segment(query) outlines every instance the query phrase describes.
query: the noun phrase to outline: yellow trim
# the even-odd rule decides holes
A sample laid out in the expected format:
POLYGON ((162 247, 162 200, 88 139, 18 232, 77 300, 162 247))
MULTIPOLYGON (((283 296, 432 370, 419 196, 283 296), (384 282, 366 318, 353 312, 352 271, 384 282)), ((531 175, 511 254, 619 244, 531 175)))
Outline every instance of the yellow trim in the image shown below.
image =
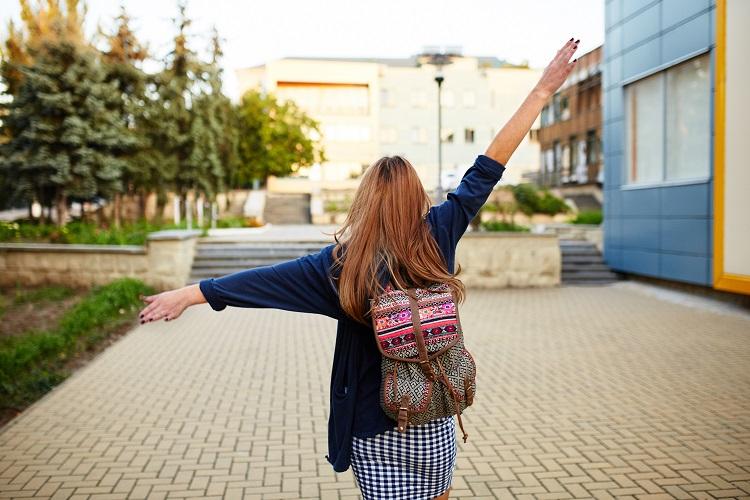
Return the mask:
POLYGON ((715 130, 714 141, 714 212, 713 235, 714 248, 713 255, 713 288, 721 290, 750 294, 750 276, 724 273, 724 199, 725 169, 725 108, 726 90, 725 86, 726 68, 726 22, 727 0, 716 0, 716 35, 715 90, 714 123, 715 130))

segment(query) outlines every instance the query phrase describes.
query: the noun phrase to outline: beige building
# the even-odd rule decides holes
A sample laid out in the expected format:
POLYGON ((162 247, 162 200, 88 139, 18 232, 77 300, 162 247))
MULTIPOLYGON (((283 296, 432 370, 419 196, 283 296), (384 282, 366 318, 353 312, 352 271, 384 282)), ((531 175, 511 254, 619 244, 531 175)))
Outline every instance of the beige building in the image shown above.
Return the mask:
MULTIPOLYGON (((435 66, 418 64, 416 57, 400 59, 286 58, 237 71, 240 93, 253 88, 273 93, 280 98, 293 100, 320 123, 327 160, 324 164, 302 169, 296 177, 269 180, 268 191, 318 194, 322 190, 353 189, 359 184, 357 178, 369 164, 384 155, 400 154, 409 159, 418 171, 427 190, 434 191, 438 181, 437 134, 437 89, 435 66)), ((515 111, 540 76, 542 70, 508 64, 495 58, 461 56, 443 69, 443 188, 452 190, 478 153, 483 153, 490 140, 515 111)), ((509 162, 503 183, 517 183, 524 172, 539 171, 539 146, 527 137, 509 162)))

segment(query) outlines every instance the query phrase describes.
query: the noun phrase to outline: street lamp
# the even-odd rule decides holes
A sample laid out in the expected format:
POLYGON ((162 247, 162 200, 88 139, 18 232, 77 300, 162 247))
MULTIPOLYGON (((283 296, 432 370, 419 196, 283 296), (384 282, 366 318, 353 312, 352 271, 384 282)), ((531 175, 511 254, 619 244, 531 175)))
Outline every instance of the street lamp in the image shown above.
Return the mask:
POLYGON ((444 79, 443 66, 451 64, 454 57, 460 57, 460 51, 448 49, 444 51, 432 50, 427 50, 416 57, 419 64, 428 64, 436 66, 435 80, 438 87, 437 97, 438 125, 437 129, 438 147, 438 183, 436 195, 437 199, 436 202, 439 203, 443 201, 442 186, 442 103, 441 98, 442 86, 444 79))

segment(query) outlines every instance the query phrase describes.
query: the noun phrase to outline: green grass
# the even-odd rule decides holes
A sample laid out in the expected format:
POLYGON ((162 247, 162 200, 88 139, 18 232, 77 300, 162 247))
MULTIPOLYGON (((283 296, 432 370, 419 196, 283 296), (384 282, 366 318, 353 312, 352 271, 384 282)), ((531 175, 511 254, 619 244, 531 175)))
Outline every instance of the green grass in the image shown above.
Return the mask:
POLYGON ((30 331, 23 335, 7 337, 0 340, 0 408, 22 408, 36 400, 68 376, 64 369, 64 363, 71 357, 94 346, 108 336, 111 331, 125 323, 131 322, 142 305, 139 294, 153 294, 154 290, 138 280, 123 277, 107 285, 92 288, 86 297, 64 314, 56 328, 46 331, 30 331))
POLYGON ((601 224, 603 220, 603 215, 601 210, 593 210, 591 211, 583 211, 579 212, 576 216, 570 220, 570 223, 577 224, 601 224))
POLYGON ((13 305, 18 305, 26 303, 36 303, 62 300, 72 295, 75 291, 71 288, 59 285, 50 285, 28 290, 18 287, 6 294, 0 296, 0 317, 1 319, 8 306, 13 305))

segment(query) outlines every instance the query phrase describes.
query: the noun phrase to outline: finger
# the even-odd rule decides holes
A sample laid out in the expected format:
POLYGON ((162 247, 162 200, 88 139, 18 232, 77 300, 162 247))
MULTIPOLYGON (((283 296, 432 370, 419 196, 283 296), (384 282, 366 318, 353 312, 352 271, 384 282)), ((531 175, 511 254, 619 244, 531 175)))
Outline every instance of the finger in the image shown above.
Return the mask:
POLYGON ((156 303, 153 303, 143 309, 139 314, 139 318, 143 318, 149 315, 158 307, 156 303))
POLYGON ((153 321, 160 318, 163 314, 163 309, 158 307, 157 308, 153 308, 142 316, 141 320, 143 323, 153 321))

